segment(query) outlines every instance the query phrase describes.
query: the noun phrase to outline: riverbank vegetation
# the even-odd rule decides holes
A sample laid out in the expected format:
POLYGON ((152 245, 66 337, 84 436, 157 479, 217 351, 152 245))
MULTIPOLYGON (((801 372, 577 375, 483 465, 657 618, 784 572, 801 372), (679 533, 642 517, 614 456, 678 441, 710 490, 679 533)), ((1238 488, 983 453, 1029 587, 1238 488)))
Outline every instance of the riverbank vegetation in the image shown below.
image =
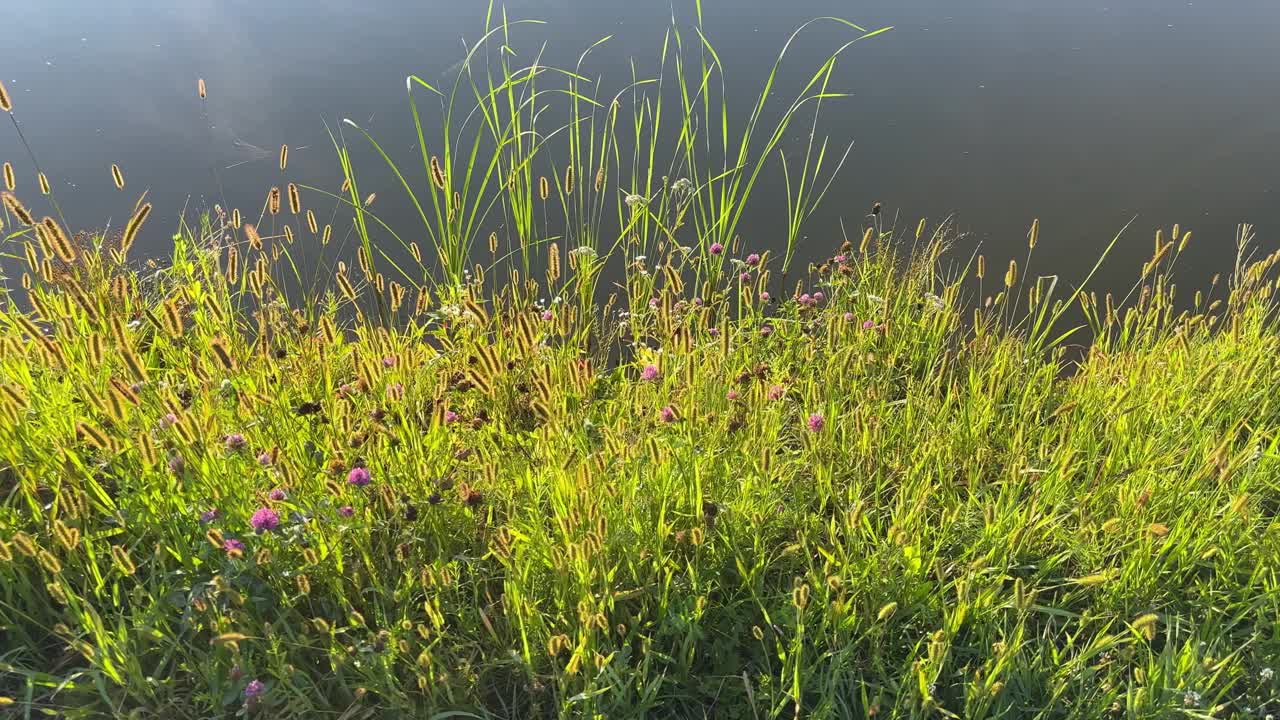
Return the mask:
MULTIPOLYGON (((436 97, 443 120, 426 122, 411 99, 423 151, 416 176, 359 133, 414 201, 422 226, 395 230, 378 216, 340 128, 333 135, 346 178, 340 193, 281 182, 254 216, 220 208, 179 228, 165 262, 129 259, 151 207, 139 199, 121 232, 78 235, 5 194, 5 251, 23 282, 9 290, 0 318, 0 699, 23 716, 344 717, 1262 717, 1280 711, 1279 684, 1280 335, 1273 296, 1277 255, 1257 256, 1242 229, 1234 272, 1196 293, 1177 292, 1171 279, 1190 232, 1162 230, 1128 297, 1101 295, 1028 271, 1030 256, 999 262, 951 253, 947 223, 893 227, 872 207, 803 269, 794 263, 801 225, 827 192, 840 155, 818 138, 783 163, 789 211, 783 238, 751 238, 740 222, 756 178, 779 160, 782 134, 824 103, 840 46, 778 115, 761 110, 735 129, 715 89, 721 68, 700 24, 662 49, 668 85, 635 78, 618 97, 598 98, 582 71, 512 66, 512 52, 472 67, 517 24, 494 18, 450 91, 410 78, 408 91, 436 97), (543 101, 564 101, 569 122, 537 131, 543 101)), ((877 32, 838 22, 855 42, 877 32)), ((779 93, 770 76, 759 106, 779 93)))

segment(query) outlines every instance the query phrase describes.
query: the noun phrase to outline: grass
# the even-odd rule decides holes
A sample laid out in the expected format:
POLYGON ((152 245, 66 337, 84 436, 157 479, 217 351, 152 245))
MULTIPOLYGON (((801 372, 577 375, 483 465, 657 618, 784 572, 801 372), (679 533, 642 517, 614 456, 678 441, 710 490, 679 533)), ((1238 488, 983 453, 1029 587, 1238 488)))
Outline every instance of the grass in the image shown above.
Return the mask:
MULTIPOLYGON (((868 214, 857 236, 805 271, 790 266, 800 228, 837 167, 817 140, 788 171, 788 234, 777 253, 743 245, 737 229, 759 171, 779 155, 780 128, 826 100, 836 51, 770 129, 753 114, 731 135, 714 48, 700 27, 668 35, 663 74, 601 101, 583 71, 515 66, 505 38, 517 26, 491 10, 486 38, 472 52, 436 124, 411 107, 424 141, 417 180, 365 136, 421 210, 422 228, 395 232, 366 200, 340 127, 333 139, 348 180, 342 194, 303 187, 309 199, 326 198, 355 248, 356 266, 301 293, 297 248, 316 246, 285 211, 262 210, 253 233, 217 212, 178 229, 169 261, 150 268, 127 259, 145 213, 128 236, 67 235, 55 220, 24 226, 21 200, 7 198, 7 244, 25 279, 0 312, 0 700, 20 717, 653 717, 782 718, 803 717, 1261 717, 1280 710, 1279 680, 1280 344, 1273 255, 1256 259, 1244 229, 1233 274, 1205 294, 1177 297, 1171 278, 1189 233, 1161 235, 1129 298, 1057 291, 1056 279, 1027 275, 1030 256, 989 274, 985 258, 955 263, 947 225, 899 230, 868 214), (1089 351, 1068 357, 1067 313, 1083 316, 1089 351), (540 130, 541 106, 567 101, 569 124, 540 130), (600 303, 612 272, 621 289, 600 303)), ((759 102, 779 93, 769 77, 759 102)))

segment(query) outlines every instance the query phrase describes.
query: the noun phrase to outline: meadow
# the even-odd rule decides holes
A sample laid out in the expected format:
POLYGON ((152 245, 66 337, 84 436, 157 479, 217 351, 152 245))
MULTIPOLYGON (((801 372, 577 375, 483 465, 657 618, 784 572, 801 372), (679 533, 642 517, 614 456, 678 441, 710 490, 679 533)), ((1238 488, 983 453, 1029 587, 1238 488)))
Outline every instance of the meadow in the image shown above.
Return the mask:
POLYGON ((1161 229, 1127 296, 1092 292, 1087 279, 1034 273, 1037 222, 1019 259, 957 254, 948 222, 901 225, 868 207, 802 266, 795 258, 805 221, 834 187, 845 156, 814 131, 798 151, 781 142, 790 130, 815 128, 843 52, 882 31, 824 18, 849 35, 792 95, 766 77, 753 115, 729 119, 718 57, 700 22, 671 29, 658 78, 631 78, 612 96, 578 68, 517 64, 506 37, 525 26, 490 7, 486 28, 451 88, 407 80, 422 156, 404 166, 351 122, 331 130, 345 181, 327 190, 288 181, 288 147, 280 150, 281 181, 253 211, 216 207, 179 225, 166 258, 136 258, 135 242, 153 232, 144 193, 119 230, 71 233, 46 179, 25 201, 7 165, 1 247, 22 286, 6 288, 0 325, 0 710, 15 717, 840 718, 1263 718, 1280 713, 1280 407, 1280 333, 1274 295, 1279 254, 1262 254, 1242 227, 1233 271, 1190 295, 1172 282, 1191 232, 1161 229), (751 238, 741 218, 764 172, 784 173, 787 213, 781 238, 751 238), (377 214, 376 191, 410 196, 422 225, 394 228, 377 214), (354 152, 382 161, 400 187, 364 188, 354 152), (569 120, 545 128, 548 102, 569 120))

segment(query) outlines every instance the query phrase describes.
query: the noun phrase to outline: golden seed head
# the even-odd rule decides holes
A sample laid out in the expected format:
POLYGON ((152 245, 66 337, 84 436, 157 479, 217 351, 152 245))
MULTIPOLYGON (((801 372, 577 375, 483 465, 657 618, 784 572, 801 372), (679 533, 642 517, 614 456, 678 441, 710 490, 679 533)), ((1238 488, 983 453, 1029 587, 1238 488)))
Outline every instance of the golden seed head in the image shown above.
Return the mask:
POLYGON ((430 160, 430 170, 431 180, 438 190, 444 190, 446 186, 446 177, 444 173, 439 160, 437 156, 432 156, 430 160))
POLYGON ((35 225, 35 219, 28 209, 18 200, 16 196, 9 192, 6 192, 0 195, 0 199, 11 214, 13 214, 24 225, 29 227, 35 225))
POLYGON ((41 223, 45 229, 46 235, 57 257, 64 263, 70 264, 76 260, 76 252, 67 233, 54 218, 46 216, 41 223))
POLYGON ((128 222, 122 235, 120 249, 122 254, 127 254, 135 240, 152 209, 151 203, 145 203, 138 207, 128 222))

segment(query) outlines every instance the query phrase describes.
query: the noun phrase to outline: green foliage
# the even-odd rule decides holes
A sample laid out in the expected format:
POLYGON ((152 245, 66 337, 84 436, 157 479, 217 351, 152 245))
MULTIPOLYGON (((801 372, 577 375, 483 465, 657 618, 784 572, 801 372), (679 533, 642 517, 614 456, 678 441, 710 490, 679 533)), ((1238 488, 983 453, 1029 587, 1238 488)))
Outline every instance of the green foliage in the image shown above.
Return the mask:
MULTIPOLYGON (((708 91, 721 69, 699 20, 696 45, 673 28, 662 57, 675 66, 676 159, 663 171, 663 93, 604 102, 581 72, 514 66, 504 50, 493 73, 470 62, 516 24, 495 16, 448 92, 411 80, 409 92, 436 92, 447 116, 468 92, 476 107, 430 134, 414 101, 425 177, 393 173, 415 200, 432 247, 403 267, 372 234, 385 226, 357 185, 348 145, 335 133, 358 262, 292 302, 301 275, 284 236, 249 232, 220 214, 180 228, 169 263, 135 267, 115 239, 82 237, 58 255, 45 231, 6 222, 11 261, 26 262, 24 286, 0 315, 0 697, 30 717, 610 717, 840 718, 851 717, 1261 717, 1279 711, 1280 550, 1280 331, 1275 318, 1273 255, 1253 263, 1242 231, 1237 268, 1215 297, 1176 298, 1170 278, 1188 235, 1162 239, 1128 299, 1053 293, 1058 283, 1012 264, 991 296, 984 257, 958 275, 946 252, 947 226, 898 232, 873 213, 861 235, 803 273, 789 267, 800 225, 825 191, 826 143, 812 145, 788 172, 788 234, 778 255, 742 246, 736 228, 762 164, 778 151, 783 125, 735 127, 708 91), (570 101, 567 160, 547 171, 537 108, 554 97, 570 101), (468 275, 477 240, 499 225, 510 234, 491 265, 468 275), (1063 321, 1080 313, 1091 346, 1070 356, 1063 321), (601 277, 614 270, 622 289, 601 304, 601 277), (568 85, 534 90, 543 74, 568 85)), ((826 98, 835 52, 793 104, 815 108, 826 98)), ((660 85, 634 77, 628 92, 660 85)), ((778 92, 770 75, 759 102, 778 92)))

